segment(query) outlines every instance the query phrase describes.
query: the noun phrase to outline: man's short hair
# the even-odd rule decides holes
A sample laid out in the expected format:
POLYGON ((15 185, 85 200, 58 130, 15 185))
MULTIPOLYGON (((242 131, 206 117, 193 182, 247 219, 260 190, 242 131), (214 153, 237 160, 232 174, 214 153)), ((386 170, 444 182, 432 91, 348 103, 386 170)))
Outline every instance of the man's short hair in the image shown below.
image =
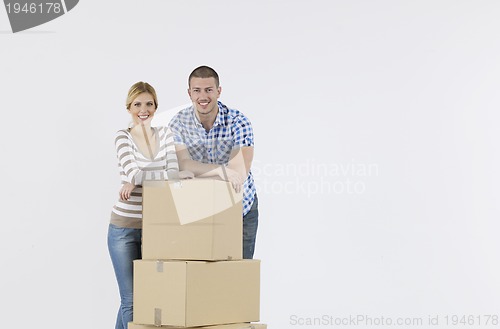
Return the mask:
POLYGON ((219 85, 219 77, 216 71, 210 67, 206 66, 199 66, 190 73, 188 80, 188 85, 190 88, 190 82, 192 78, 209 78, 213 77, 215 80, 216 86, 218 89, 219 85))

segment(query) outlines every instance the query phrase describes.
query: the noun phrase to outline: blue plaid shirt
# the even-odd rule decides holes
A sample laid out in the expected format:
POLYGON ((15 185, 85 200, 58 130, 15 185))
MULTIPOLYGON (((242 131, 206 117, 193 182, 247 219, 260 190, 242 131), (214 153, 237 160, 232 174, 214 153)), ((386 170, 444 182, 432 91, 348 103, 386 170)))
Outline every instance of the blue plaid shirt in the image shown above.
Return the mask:
MULTIPOLYGON (((236 148, 247 146, 254 146, 254 141, 253 130, 250 121, 238 110, 230 109, 219 101, 218 102, 219 111, 212 128, 207 132, 196 116, 193 105, 180 111, 172 118, 169 125, 174 135, 174 144, 185 144, 192 159, 203 163, 218 164, 223 165, 229 162, 231 151, 236 148)), ((253 176, 251 170, 243 185, 243 216, 247 214, 251 207, 254 201, 256 191, 253 176)))

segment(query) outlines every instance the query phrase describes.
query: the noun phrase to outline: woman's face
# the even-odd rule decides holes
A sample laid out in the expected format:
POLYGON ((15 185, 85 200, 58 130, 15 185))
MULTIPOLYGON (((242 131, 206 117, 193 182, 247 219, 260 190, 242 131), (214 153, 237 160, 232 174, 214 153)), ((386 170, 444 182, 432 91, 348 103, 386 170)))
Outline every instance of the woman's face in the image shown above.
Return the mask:
POLYGON ((134 125, 146 124, 150 124, 155 112, 155 104, 153 96, 149 93, 143 92, 134 99, 130 105, 129 112, 131 114, 134 125))

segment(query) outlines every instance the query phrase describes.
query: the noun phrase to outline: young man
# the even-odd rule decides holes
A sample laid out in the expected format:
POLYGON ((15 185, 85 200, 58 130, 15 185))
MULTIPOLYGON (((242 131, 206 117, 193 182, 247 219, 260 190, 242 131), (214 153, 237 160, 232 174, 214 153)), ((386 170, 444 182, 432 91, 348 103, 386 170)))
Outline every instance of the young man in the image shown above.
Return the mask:
POLYGON ((200 66, 191 73, 188 79, 188 93, 192 102, 192 106, 182 110, 173 117, 169 125, 174 135, 174 139, 180 170, 187 170, 193 172, 196 177, 210 177, 217 176, 231 183, 237 192, 243 190, 243 258, 248 259, 253 258, 255 240, 258 224, 258 201, 253 177, 251 170, 254 148, 253 130, 250 121, 240 111, 229 108, 218 100, 221 93, 218 74, 211 68, 206 66, 200 66))

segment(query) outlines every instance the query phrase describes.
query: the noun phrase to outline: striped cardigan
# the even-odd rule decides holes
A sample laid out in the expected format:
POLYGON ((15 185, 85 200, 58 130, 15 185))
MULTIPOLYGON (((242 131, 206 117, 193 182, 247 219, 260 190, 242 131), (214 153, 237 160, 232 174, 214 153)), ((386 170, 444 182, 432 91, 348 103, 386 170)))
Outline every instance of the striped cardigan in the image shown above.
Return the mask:
POLYGON ((137 186, 132 192, 129 200, 124 201, 118 200, 112 210, 110 223, 119 227, 134 228, 142 228, 142 182, 145 180, 167 180, 170 175, 178 175, 178 165, 172 132, 166 127, 154 127, 157 145, 157 154, 151 159, 143 155, 134 142, 129 129, 123 130, 119 130, 116 135, 115 143, 122 186, 126 183, 131 183, 137 186))

